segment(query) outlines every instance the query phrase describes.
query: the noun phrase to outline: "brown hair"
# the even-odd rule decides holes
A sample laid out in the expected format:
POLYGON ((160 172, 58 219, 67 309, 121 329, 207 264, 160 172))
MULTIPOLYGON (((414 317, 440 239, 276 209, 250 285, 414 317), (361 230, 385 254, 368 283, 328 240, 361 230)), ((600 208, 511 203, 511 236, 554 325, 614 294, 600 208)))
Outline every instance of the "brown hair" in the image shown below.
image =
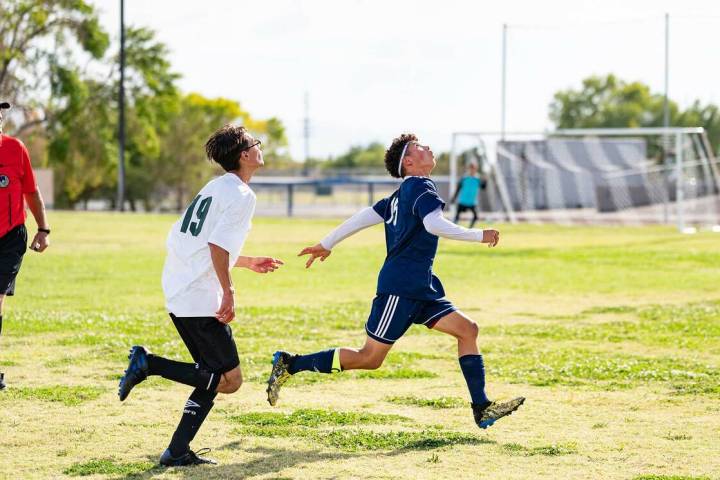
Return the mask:
POLYGON ((243 150, 249 148, 252 144, 252 138, 245 127, 229 124, 227 124, 213 133, 207 141, 205 145, 205 151, 208 159, 217 163, 226 171, 231 171, 238 170, 240 166, 239 162, 240 154, 243 150))

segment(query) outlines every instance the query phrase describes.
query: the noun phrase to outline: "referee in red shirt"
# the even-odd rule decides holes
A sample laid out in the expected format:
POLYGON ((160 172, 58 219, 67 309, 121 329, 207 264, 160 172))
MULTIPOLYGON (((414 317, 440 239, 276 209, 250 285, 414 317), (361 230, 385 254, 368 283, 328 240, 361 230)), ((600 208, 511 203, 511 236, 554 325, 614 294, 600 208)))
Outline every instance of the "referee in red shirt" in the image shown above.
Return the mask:
MULTIPOLYGON (((25 225, 26 216, 25 207, 26 202, 38 225, 38 230, 29 248, 42 253, 49 245, 48 236, 50 232, 46 217, 43 199, 38 189, 27 149, 22 142, 15 138, 2 133, 3 111, 10 108, 10 104, 3 101, 0 105, 0 334, 2 330, 2 309, 5 296, 14 295, 15 283, 27 245, 27 231, 25 225)), ((0 372, 0 390, 5 388, 4 375, 0 372)))

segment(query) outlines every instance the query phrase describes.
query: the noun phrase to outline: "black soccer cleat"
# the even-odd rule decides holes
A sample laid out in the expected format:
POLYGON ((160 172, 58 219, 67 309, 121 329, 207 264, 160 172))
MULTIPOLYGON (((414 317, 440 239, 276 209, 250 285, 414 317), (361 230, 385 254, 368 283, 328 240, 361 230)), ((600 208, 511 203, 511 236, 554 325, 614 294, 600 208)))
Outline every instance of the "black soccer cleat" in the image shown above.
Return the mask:
POLYGON ((289 379, 291 375, 288 371, 292 359, 296 356, 284 351, 277 351, 273 356, 272 369, 271 374, 268 380, 268 386, 266 390, 267 394, 267 400, 271 406, 275 406, 279 397, 279 391, 282 385, 289 379))
POLYGON ((148 358, 147 360, 148 352, 143 346, 133 346, 130 351, 128 368, 125 370, 125 374, 120 380, 118 393, 120 401, 124 401, 135 386, 145 380, 149 373, 148 358))
POLYGON ((524 397, 518 397, 507 402, 492 402, 487 405, 480 405, 472 404, 472 407, 474 419, 479 428, 485 429, 493 425, 498 420, 503 417, 510 415, 515 411, 524 403, 525 399, 524 397))
POLYGON ((5 389, 6 385, 4 382, 4 373, 0 373, 0 390, 1 390, 5 389))
POLYGON ((215 460, 200 456, 210 452, 210 448, 205 448, 198 451, 197 453, 190 450, 186 453, 178 457, 173 457, 168 447, 161 456, 159 461, 160 465, 169 467, 186 466, 209 464, 215 465, 219 462, 215 460))

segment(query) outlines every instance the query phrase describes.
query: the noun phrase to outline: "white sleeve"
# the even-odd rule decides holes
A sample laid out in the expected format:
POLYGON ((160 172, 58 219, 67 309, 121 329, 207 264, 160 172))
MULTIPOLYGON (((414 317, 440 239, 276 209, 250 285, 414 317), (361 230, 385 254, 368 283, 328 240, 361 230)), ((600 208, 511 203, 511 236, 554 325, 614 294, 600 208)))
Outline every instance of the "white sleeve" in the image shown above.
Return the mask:
POLYGON ((336 228, 319 242, 325 249, 330 250, 341 241, 359 231, 382 222, 383 218, 371 207, 367 207, 355 214, 336 228))
POLYGON ((250 222, 254 212, 254 202, 250 201, 246 201, 239 204, 230 206, 223 211, 219 220, 215 227, 209 235, 208 242, 218 246, 227 251, 231 256, 239 254, 244 244, 250 228, 250 222))
POLYGON ((458 225, 450 221, 443 216, 441 208, 439 207, 423 217, 423 223, 426 230, 430 233, 438 236, 455 240, 473 242, 482 242, 483 236, 483 230, 479 229, 469 229, 458 225))

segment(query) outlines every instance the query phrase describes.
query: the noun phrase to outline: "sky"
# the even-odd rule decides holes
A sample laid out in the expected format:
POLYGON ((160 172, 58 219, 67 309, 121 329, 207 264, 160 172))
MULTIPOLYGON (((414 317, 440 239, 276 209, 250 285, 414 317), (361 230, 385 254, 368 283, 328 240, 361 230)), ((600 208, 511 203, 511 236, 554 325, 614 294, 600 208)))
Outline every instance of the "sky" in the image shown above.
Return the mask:
MULTIPOLYGON (((183 91, 235 99, 256 118, 278 117, 285 123, 292 158, 304 159, 303 117, 305 92, 309 97, 310 156, 338 155, 352 146, 378 141, 386 145, 401 132, 412 131, 437 152, 448 150, 454 131, 499 131, 501 124, 502 25, 507 24, 506 130, 541 131, 552 127, 547 110, 555 91, 579 86, 583 77, 613 72, 623 79, 643 81, 658 93, 664 90, 665 13, 670 14, 670 97, 686 107, 693 99, 720 104, 720 64, 716 46, 720 44, 720 1, 616 0, 505 0, 501 2, 446 0, 439 2, 420 0, 205 0, 201 2, 161 0, 125 0, 126 24, 151 27, 170 49, 172 66, 182 77, 179 83, 183 91)), ((119 31, 119 0, 96 0, 104 27, 116 38, 119 31)))

